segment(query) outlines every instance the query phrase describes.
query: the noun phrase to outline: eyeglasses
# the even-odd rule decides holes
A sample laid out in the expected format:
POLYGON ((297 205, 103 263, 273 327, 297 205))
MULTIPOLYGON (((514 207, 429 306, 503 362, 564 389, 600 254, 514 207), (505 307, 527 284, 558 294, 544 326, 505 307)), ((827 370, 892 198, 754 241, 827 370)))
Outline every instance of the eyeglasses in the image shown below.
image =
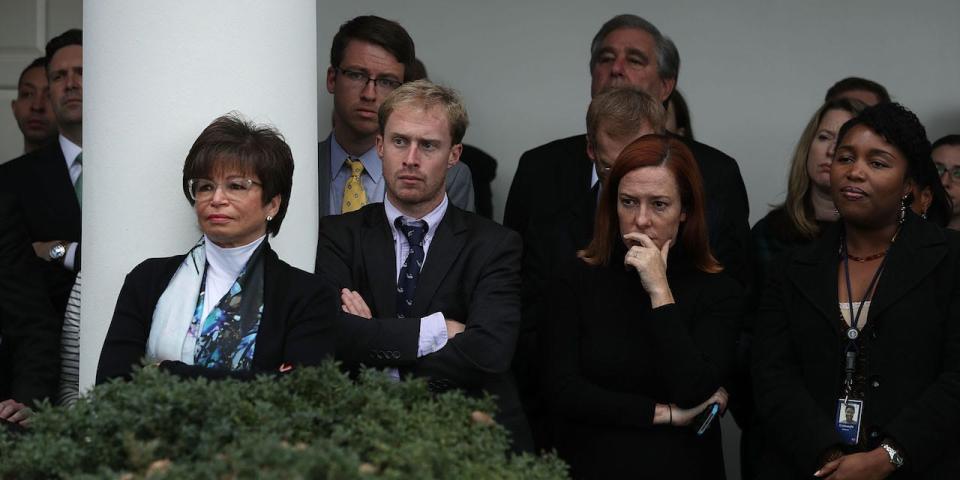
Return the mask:
POLYGON ((188 180, 188 188, 191 198, 195 201, 208 201, 212 199, 218 187, 222 187, 222 191, 226 198, 235 201, 244 200, 248 195, 254 184, 262 187, 262 184, 251 179, 238 177, 229 179, 222 185, 208 179, 192 179, 188 180))
POLYGON ((402 82, 392 78, 386 77, 372 77, 364 72, 334 67, 348 82, 353 87, 365 88, 369 82, 373 81, 376 89, 383 93, 387 93, 391 92, 402 85, 402 82))
POLYGON ((938 176, 943 177, 944 173, 949 172, 953 180, 960 180, 960 165, 952 168, 948 168, 944 165, 939 163, 935 163, 936 168, 937 170, 938 176))

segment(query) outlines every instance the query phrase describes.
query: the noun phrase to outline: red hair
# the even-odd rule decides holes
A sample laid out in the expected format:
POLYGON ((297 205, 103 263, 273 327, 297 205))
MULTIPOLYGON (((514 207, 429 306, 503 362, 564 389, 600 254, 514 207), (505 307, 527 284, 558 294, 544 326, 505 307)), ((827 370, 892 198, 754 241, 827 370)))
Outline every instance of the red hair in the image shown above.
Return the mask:
POLYGON ((682 209, 686 214, 686 219, 681 225, 676 243, 695 267, 703 272, 714 273, 721 271, 722 267, 711 253, 705 217, 705 204, 702 178, 697 164, 690 150, 678 140, 664 135, 653 134, 640 137, 625 148, 618 157, 601 191, 597 212, 593 237, 589 245, 578 253, 579 258, 592 265, 608 265, 617 242, 621 242, 617 209, 619 183, 629 173, 642 167, 664 167, 671 173, 679 189, 682 209))

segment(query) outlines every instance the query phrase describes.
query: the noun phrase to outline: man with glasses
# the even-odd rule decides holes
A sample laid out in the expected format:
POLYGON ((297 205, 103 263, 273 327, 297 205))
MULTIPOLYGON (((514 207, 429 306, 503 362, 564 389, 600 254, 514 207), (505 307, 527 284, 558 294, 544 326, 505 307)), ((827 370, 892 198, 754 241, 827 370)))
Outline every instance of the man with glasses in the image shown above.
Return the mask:
POLYGON ((947 227, 956 230, 960 230, 960 134, 952 134, 943 137, 934 142, 932 148, 932 157, 937 169, 942 184, 952 203, 951 215, 947 227))
MULTIPOLYGON (((411 79, 411 68, 415 60, 415 46, 407 32, 398 23, 375 16, 359 16, 343 24, 333 40, 325 83, 334 100, 333 131, 319 146, 319 209, 321 217, 354 211, 369 203, 383 202, 385 191, 381 160, 374 147, 378 128, 377 115, 383 100, 402 83, 411 79)), ((474 195, 469 168, 458 162, 447 172, 446 189, 451 203, 469 211, 474 211, 474 195)))

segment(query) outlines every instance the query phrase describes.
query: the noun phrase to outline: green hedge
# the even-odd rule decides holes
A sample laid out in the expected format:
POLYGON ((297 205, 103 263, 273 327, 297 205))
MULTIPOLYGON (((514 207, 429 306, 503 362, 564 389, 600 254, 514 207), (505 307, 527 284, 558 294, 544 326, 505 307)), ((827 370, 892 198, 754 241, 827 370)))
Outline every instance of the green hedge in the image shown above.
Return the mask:
POLYGON ((18 435, 0 430, 0 478, 217 478, 365 478, 550 479, 566 477, 566 467, 556 457, 508 456, 507 432, 488 418, 495 405, 491 399, 472 399, 455 392, 433 396, 422 381, 394 383, 375 371, 364 372, 358 382, 352 381, 332 363, 318 368, 302 368, 280 379, 264 377, 253 382, 182 380, 148 367, 136 373, 132 381, 101 385, 71 408, 42 408, 33 418, 29 434, 18 435))

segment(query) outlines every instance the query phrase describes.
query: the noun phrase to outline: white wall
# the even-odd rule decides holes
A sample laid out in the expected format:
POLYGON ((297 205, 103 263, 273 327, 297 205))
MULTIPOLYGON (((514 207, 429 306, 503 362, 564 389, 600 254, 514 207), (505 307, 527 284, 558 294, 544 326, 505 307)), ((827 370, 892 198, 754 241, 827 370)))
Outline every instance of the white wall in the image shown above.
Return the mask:
POLYGON ((83 267, 81 362, 81 389, 92 385, 100 349, 125 274, 146 258, 185 253, 200 236, 195 216, 181 190, 182 165, 188 150, 200 132, 216 117, 235 109, 254 121, 273 124, 285 135, 296 163, 290 207, 278 237, 271 241, 281 257, 293 265, 312 271, 317 237, 317 180, 315 4, 312 0, 289 0, 281 3, 250 0, 167 1, 87 0, 84 4, 85 56, 83 267))
MULTIPOLYGON (((955 0, 863 0, 827 1, 745 0, 724 3, 705 0, 673 0, 580 2, 537 0, 522 2, 499 0, 480 2, 356 0, 351 2, 323 2, 318 9, 318 47, 321 73, 329 64, 329 46, 340 23, 357 15, 371 13, 397 20, 409 30, 432 79, 457 88, 465 97, 472 122, 465 140, 491 153, 500 163, 493 189, 496 218, 500 218, 518 158, 526 150, 550 140, 585 131, 584 116, 589 100, 589 42, 604 21, 619 13, 634 13, 646 17, 677 43, 682 61, 679 86, 690 102, 697 139, 725 151, 739 161, 751 202, 751 223, 766 214, 768 204, 781 200, 785 188, 786 162, 803 127, 833 82, 849 75, 868 77, 887 86, 894 98, 915 111, 927 127, 931 140, 949 132, 960 132, 960 28, 960 3, 955 0)), ((319 136, 329 133, 332 99, 319 82, 319 136)))

